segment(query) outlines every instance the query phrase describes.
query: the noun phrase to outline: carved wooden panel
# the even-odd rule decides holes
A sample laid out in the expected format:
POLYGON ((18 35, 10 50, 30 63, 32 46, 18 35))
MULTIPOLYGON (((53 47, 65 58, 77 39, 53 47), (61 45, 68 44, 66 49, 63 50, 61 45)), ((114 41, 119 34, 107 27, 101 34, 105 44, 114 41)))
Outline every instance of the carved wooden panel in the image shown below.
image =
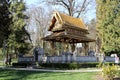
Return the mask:
POLYGON ((85 32, 81 30, 82 31, 79 30, 69 28, 65 29, 65 30, 67 34, 82 36, 85 36, 87 34, 85 32))

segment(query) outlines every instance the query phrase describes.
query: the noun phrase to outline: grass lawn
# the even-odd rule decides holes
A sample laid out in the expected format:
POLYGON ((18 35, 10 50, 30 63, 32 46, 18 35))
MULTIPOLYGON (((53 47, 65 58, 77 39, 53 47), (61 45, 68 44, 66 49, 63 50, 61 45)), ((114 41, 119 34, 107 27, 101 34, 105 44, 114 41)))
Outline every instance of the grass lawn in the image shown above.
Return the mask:
POLYGON ((0 69, 0 80, 94 80, 93 77, 96 73, 79 73, 81 72, 73 73, 64 73, 50 72, 42 72, 28 71, 22 71, 8 70, 0 69))
MULTIPOLYGON (((3 60, 0 60, 0 66, 5 66, 5 62, 4 64, 3 60)), ((17 61, 15 59, 13 62, 13 59, 11 65, 13 63, 17 63, 17 61)))
POLYGON ((3 66, 3 62, 1 60, 0 62, 0 66, 3 66))
POLYGON ((0 57, 0 66, 3 66, 3 59, 1 54, 0 57))

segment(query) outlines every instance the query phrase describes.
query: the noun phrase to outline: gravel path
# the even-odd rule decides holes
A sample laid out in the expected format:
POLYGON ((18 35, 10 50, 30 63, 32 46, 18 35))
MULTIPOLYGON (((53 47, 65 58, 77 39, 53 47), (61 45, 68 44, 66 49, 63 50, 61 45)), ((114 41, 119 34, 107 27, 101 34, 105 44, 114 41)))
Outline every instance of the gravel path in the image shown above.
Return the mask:
MULTIPOLYGON (((88 68, 75 70, 61 70, 47 69, 36 69, 31 67, 25 68, 18 68, 6 67, 0 66, 1 69, 5 69, 14 70, 19 70, 32 71, 36 71, 49 72, 98 72, 103 71, 101 69, 93 68, 88 68)), ((119 69, 120 71, 120 68, 119 69)))
POLYGON ((88 68, 90 69, 86 69, 72 70, 60 70, 46 69, 35 69, 31 67, 27 68, 13 68, 0 66, 1 69, 5 69, 14 70, 19 70, 32 71, 37 71, 50 72, 98 72, 102 70, 100 69, 92 69, 88 68))

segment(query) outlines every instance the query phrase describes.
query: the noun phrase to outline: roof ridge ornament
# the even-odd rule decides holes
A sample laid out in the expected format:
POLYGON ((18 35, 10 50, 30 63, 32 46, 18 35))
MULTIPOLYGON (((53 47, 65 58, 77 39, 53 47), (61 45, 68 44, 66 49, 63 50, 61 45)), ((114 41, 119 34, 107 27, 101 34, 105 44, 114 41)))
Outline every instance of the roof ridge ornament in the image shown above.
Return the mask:
POLYGON ((56 11, 55 10, 55 15, 57 20, 59 18, 60 23, 64 22, 63 21, 60 15, 60 12, 56 11), (58 16, 58 18, 56 17, 58 16))

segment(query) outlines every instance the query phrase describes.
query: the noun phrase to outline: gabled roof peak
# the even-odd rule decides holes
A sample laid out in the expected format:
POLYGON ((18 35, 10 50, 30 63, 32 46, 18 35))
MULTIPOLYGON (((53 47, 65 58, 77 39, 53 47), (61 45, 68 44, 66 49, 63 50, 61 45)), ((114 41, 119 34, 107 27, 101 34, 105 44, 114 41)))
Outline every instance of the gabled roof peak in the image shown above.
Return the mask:
POLYGON ((81 18, 75 18, 71 16, 64 14, 61 13, 57 11, 54 11, 53 14, 52 21, 51 26, 50 24, 49 31, 51 31, 51 30, 54 26, 54 25, 57 20, 60 24, 63 24, 61 25, 67 24, 71 26, 76 27, 83 29, 87 30, 85 29, 87 29, 81 18), (55 20, 53 20, 54 18, 55 20), (53 21, 54 21, 55 21, 54 23, 53 21))

